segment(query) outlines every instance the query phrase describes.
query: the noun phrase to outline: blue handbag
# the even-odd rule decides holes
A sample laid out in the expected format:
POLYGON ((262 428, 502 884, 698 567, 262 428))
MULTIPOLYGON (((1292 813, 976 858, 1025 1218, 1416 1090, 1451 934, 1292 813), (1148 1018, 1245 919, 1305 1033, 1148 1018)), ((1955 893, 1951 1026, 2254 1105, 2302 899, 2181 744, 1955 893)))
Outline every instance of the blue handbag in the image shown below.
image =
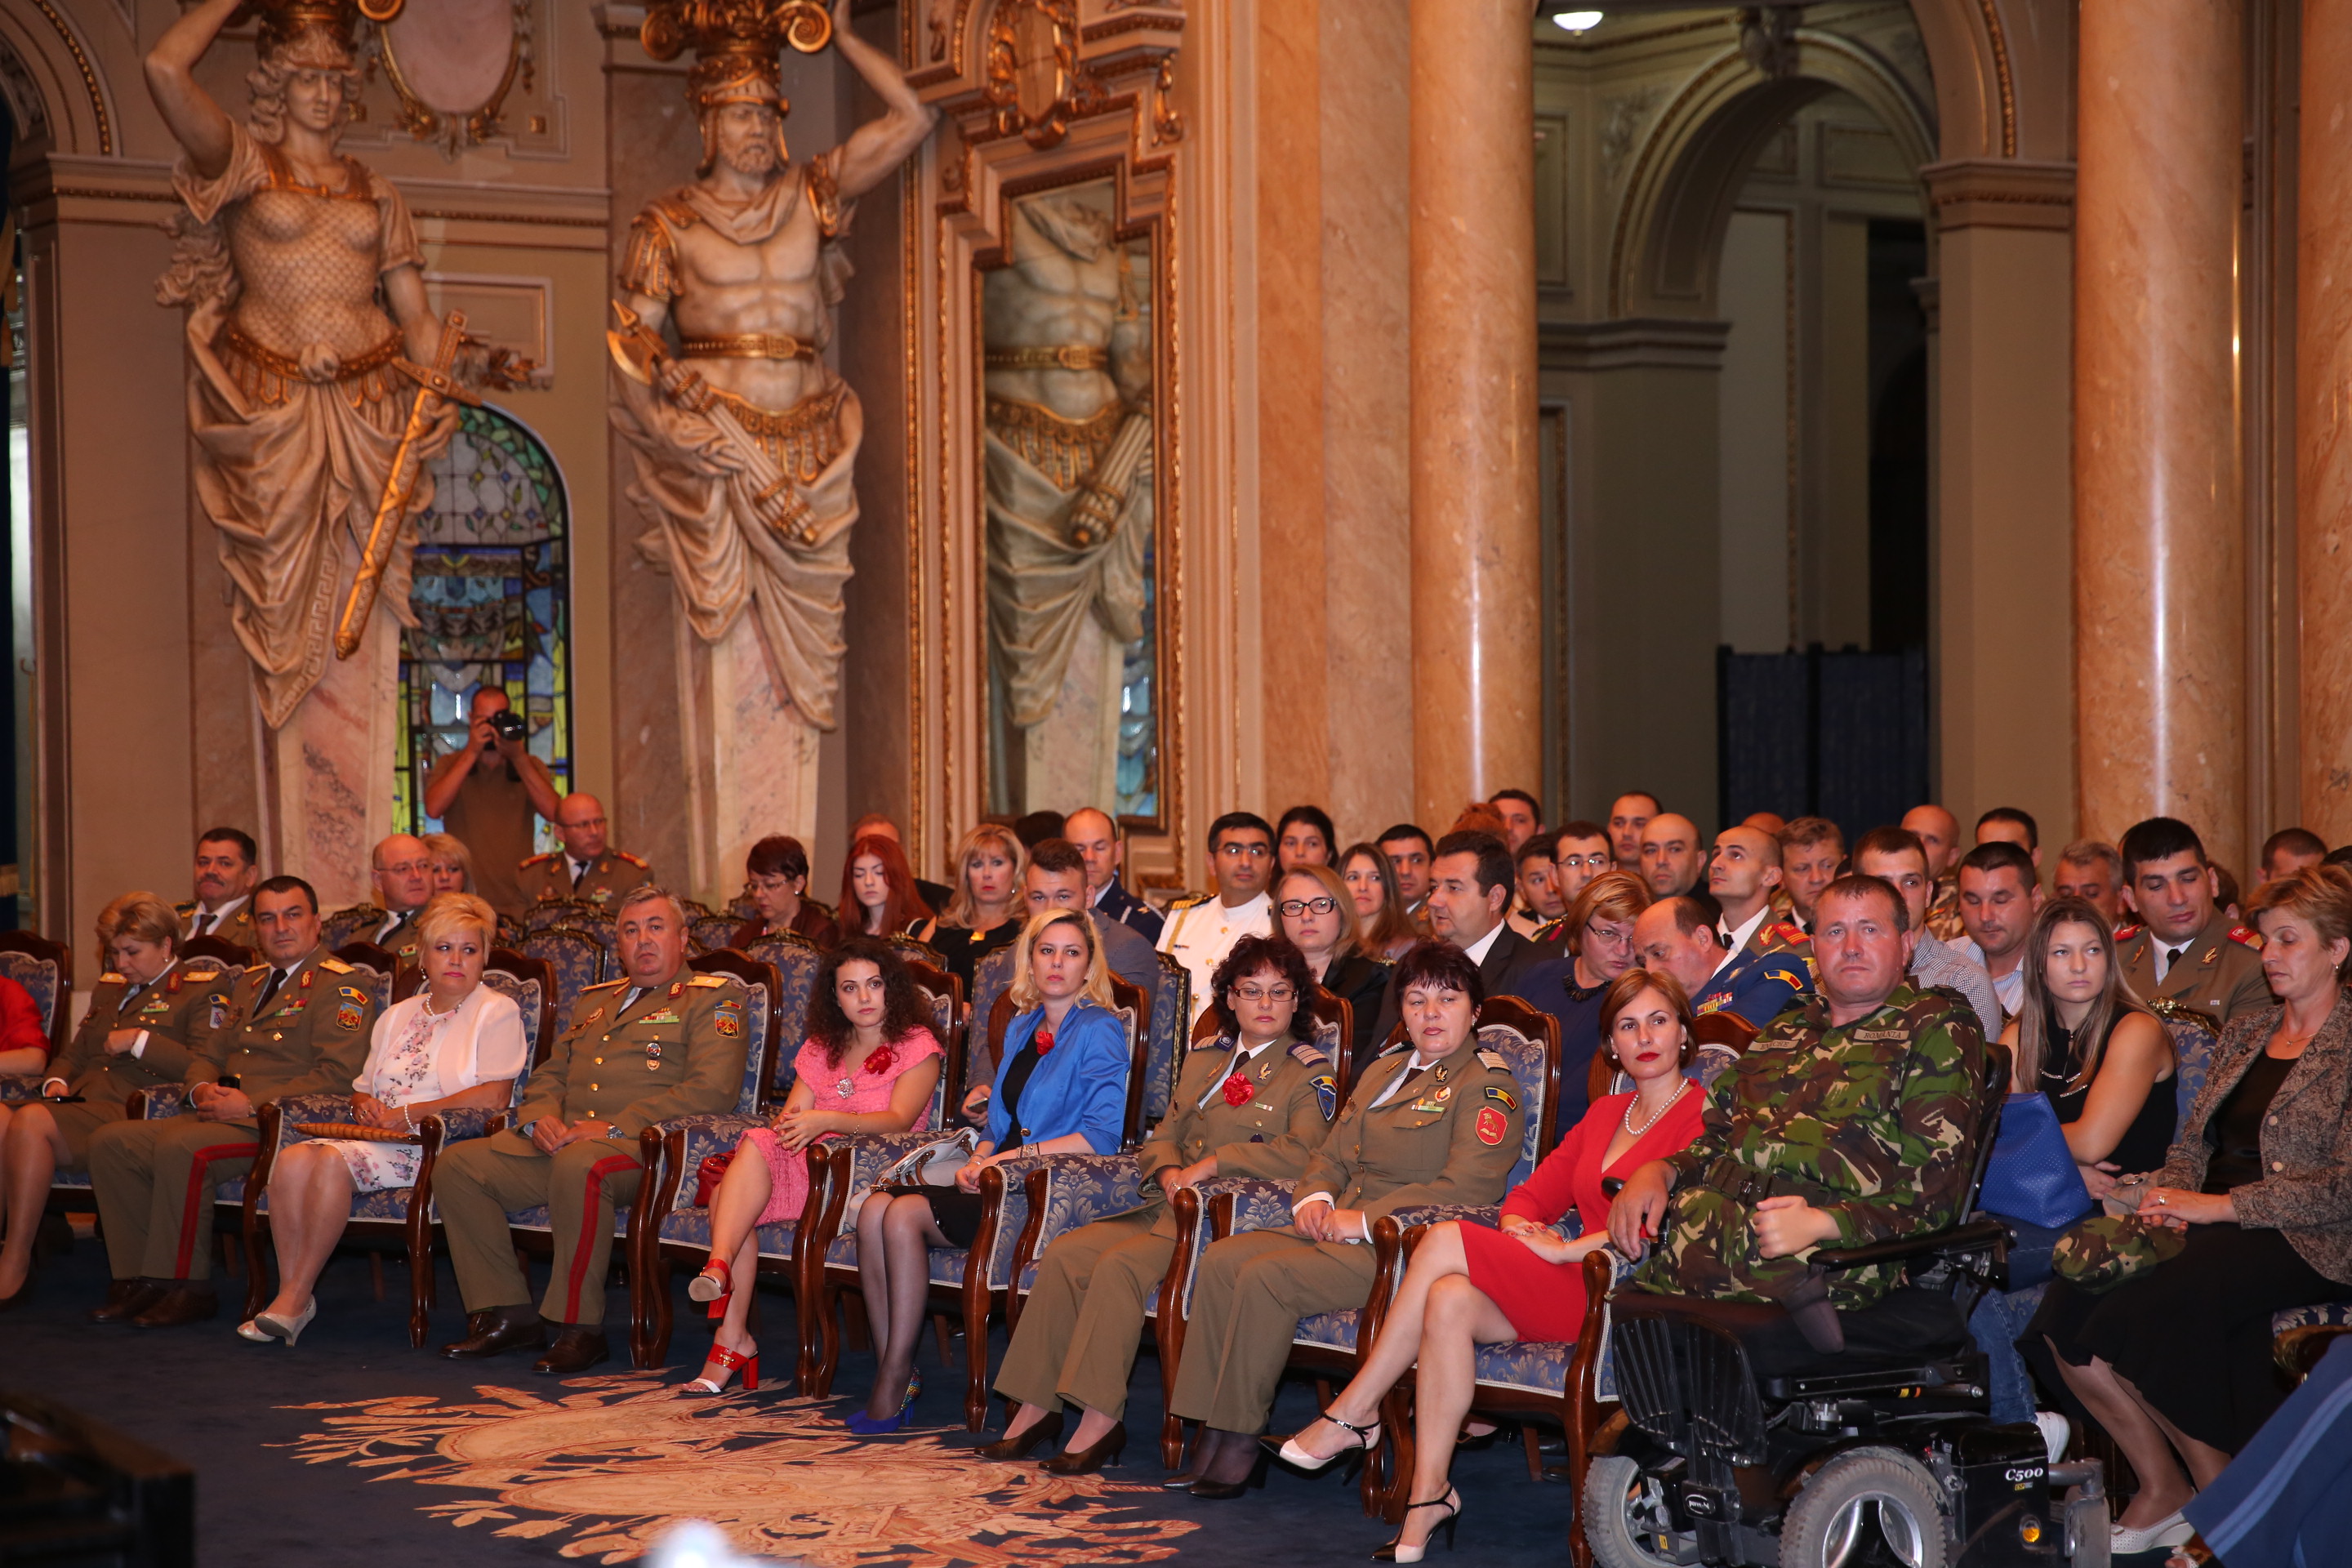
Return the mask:
POLYGON ((2053 1109, 2042 1093, 2032 1092, 2007 1096, 1993 1150, 1982 1181, 1979 1205, 1984 1212, 2053 1229, 2069 1226, 2095 1207, 2053 1109))

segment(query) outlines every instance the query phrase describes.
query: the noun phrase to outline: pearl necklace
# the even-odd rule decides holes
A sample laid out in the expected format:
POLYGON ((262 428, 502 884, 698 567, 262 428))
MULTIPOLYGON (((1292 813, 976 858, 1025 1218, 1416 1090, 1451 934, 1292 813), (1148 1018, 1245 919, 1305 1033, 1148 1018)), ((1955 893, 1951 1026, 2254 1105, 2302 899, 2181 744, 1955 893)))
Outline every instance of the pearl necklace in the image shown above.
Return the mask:
POLYGON ((1651 1119, 1637 1130, 1633 1122, 1633 1113, 1639 1103, 1637 1097, 1628 1103, 1622 1121, 1623 1131, 1636 1139, 1646 1134, 1679 1100, 1688 1088, 1691 1080, 1685 1077, 1675 1091, 1651 1119))

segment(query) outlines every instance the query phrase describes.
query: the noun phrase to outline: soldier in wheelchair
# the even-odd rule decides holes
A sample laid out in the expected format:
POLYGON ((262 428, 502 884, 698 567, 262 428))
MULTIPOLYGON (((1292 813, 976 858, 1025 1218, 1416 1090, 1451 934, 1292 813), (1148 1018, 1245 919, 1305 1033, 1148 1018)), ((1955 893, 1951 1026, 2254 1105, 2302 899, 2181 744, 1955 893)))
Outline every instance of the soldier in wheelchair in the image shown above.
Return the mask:
POLYGON ((2005 1053, 1985 1045, 1972 1013, 1958 998, 1906 984, 1913 935, 1900 894, 1875 877, 1845 876, 1821 893, 1814 931, 1821 992, 1775 1018, 1712 1089, 1703 1132, 1686 1151, 1640 1169, 1615 1196, 1608 1222, 1617 1251, 1640 1262, 1614 1296, 1612 1357, 1627 1426, 1614 1451, 1592 1460, 1581 1508, 1587 1538, 1604 1568, 1692 1563, 1930 1568, 2107 1562, 2108 1520, 2096 1466, 2053 1466, 2037 1428, 1990 1421, 1985 1365, 1966 1328, 1975 1300, 1995 1279, 2006 1235, 1996 1222, 1963 1225, 2007 1079, 2005 1053))

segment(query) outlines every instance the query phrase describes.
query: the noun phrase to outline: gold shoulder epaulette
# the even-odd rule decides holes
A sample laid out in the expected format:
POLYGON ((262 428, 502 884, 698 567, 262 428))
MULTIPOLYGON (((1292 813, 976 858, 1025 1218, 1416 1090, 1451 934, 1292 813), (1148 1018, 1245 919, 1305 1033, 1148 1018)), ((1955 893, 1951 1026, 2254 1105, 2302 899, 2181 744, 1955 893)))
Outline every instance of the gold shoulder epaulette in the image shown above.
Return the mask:
POLYGON ((2258 951, 2263 946, 2263 940, 2257 931, 2242 925, 2233 925, 2228 933, 2231 941, 2258 951))
POLYGON ((626 978, 606 982, 592 986, 583 988, 583 994, 589 991, 621 988, 632 984, 626 978))
POLYGON ((698 987, 717 987, 726 985, 732 977, 712 974, 698 974, 692 975, 688 982, 690 985, 698 987))
POLYGON ((353 966, 331 955, 320 961, 320 967, 329 972, 341 974, 353 973, 353 966))
POLYGON ((1330 1058, 1320 1047, 1310 1041, 1299 1041, 1289 1048, 1289 1055, 1303 1065, 1312 1068, 1330 1065, 1330 1058))
POLYGON ((645 859, 627 851, 614 850, 611 851, 616 858, 629 862, 641 869, 649 868, 649 863, 645 859))
POLYGON ((192 900, 173 905, 174 912, 184 917, 193 914, 197 907, 195 900, 192 900))
POLYGON ((551 851, 529 857, 518 863, 518 870, 534 866, 552 862, 557 858, 557 854, 551 851))
POLYGON ((255 963, 244 969, 243 973, 248 975, 265 973, 271 966, 266 963, 255 963))
POLYGON ((1508 1061, 1499 1053, 1489 1048, 1480 1047, 1475 1054, 1478 1060, 1488 1068, 1507 1072, 1510 1070, 1508 1061))
POLYGON ((127 984, 125 976, 119 973, 110 971, 101 974, 97 982, 100 984, 127 984))

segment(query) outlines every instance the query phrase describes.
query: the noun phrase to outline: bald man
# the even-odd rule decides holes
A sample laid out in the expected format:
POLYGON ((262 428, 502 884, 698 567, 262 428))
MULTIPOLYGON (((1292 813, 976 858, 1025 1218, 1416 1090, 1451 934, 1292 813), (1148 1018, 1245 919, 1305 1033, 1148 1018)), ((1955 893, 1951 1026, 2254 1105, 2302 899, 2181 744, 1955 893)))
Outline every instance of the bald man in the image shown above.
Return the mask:
POLYGON ((576 792, 563 797, 554 820, 562 848, 524 860, 518 868, 518 882, 526 901, 580 900, 612 909, 623 893, 654 881, 646 860, 610 847, 608 815, 597 796, 576 792))
POLYGON ((1965 940, 1966 932, 1959 912, 1956 867, 1961 852, 1959 823, 1953 814, 1939 805, 1927 804, 1913 808, 1901 818, 1901 827, 1916 835, 1925 849, 1933 895, 1923 923, 1924 929, 1946 943, 1965 940))
POLYGON ((1696 1013, 1729 1011, 1759 1028, 1814 988, 1811 940, 1800 929, 1772 918, 1772 898, 1783 880, 1781 848, 1776 835, 1745 824, 1723 830, 1717 837, 1708 871, 1708 889, 1724 910, 1718 934, 1727 953, 1704 990, 1692 995, 1696 1013))
POLYGON ((1164 925, 1163 919, 1122 884, 1124 840, 1111 816, 1096 806, 1080 807, 1066 818, 1064 836, 1078 848, 1085 860, 1087 896, 1092 908, 1099 914, 1126 926, 1156 947, 1164 925))
POLYGON ((1699 885, 1703 868, 1702 842, 1695 824, 1683 815, 1664 812, 1650 818, 1640 830, 1639 873, 1654 900, 1687 894, 1699 885))
POLYGON ((418 944, 416 917, 432 895, 432 856, 421 840, 408 834, 394 834, 379 842, 372 855, 371 878, 373 903, 342 910, 323 924, 326 946, 334 947, 356 940, 384 948, 402 963, 414 963, 418 944))

